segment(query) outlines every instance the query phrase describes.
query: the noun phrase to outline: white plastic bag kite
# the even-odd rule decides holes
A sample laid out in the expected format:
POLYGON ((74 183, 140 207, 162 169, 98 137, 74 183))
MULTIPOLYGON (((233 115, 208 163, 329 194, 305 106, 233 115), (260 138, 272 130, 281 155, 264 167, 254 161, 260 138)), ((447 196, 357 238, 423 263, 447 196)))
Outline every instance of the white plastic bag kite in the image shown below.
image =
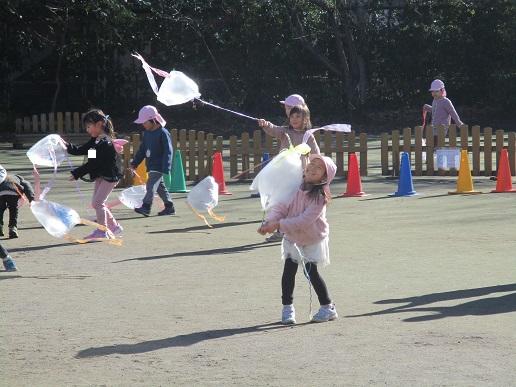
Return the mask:
POLYGON ((300 156, 310 153, 310 148, 307 144, 303 143, 295 147, 291 146, 283 150, 264 167, 257 175, 249 188, 260 193, 261 204, 264 211, 279 203, 289 203, 300 186, 303 179, 303 168, 302 161, 300 156))
POLYGON ((56 134, 51 134, 40 140, 27 151, 27 155, 33 164, 36 165, 51 167, 57 168, 67 157, 67 151, 64 142, 60 136, 56 134))
MULTIPOLYGON (((118 200, 115 200, 106 204, 107 208, 112 208, 120 204, 122 204, 128 208, 133 209, 141 207, 146 193, 146 185, 145 184, 141 185, 135 185, 125 189, 118 194, 118 200)), ((159 198, 158 206, 160 209, 164 208, 164 205, 158 195, 154 195, 154 199, 159 198)))
POLYGON ((77 212, 71 208, 57 203, 45 200, 32 201, 30 208, 33 214, 39 222, 49 234, 57 238, 62 238, 73 242, 84 243, 97 240, 100 241, 106 241, 111 244, 121 245, 122 241, 115 238, 113 234, 106 227, 91 221, 81 218, 77 212), (83 224, 95 227, 107 232, 110 237, 109 239, 101 238, 93 240, 78 239, 71 236, 69 232, 78 224, 83 224))
POLYGON ((118 197, 121 203, 127 207, 131 209, 141 207, 143 203, 143 199, 146 193, 146 185, 136 185, 125 189, 120 193, 118 197))
POLYGON ((200 99, 201 94, 198 85, 190 78, 180 71, 171 71, 170 73, 150 66, 140 54, 136 53, 131 55, 142 62, 142 66, 147 76, 150 85, 152 89, 157 96, 157 100, 168 106, 182 104, 191 101, 196 100, 202 103, 218 109, 223 110, 242 117, 257 121, 257 118, 227 109, 200 99), (154 77, 153 72, 165 79, 159 88, 154 77))
POLYGON ((212 211, 218 204, 218 185, 212 176, 208 176, 197 184, 189 193, 187 197, 187 202, 189 206, 196 215, 205 222, 208 227, 212 227, 208 222, 205 216, 200 213, 202 212, 207 212, 210 217, 220 222, 223 222, 225 218, 217 215, 212 211))
POLYGON ((308 130, 305 132, 302 143, 295 147, 291 144, 289 148, 283 150, 262 169, 255 178, 250 186, 250 190, 259 192, 263 210, 266 211, 278 203, 289 203, 295 193, 299 188, 303 180, 303 164, 300 156, 308 154, 311 148, 306 144, 311 135, 317 131, 321 130, 341 132, 351 132, 351 126, 347 124, 333 124, 308 130))

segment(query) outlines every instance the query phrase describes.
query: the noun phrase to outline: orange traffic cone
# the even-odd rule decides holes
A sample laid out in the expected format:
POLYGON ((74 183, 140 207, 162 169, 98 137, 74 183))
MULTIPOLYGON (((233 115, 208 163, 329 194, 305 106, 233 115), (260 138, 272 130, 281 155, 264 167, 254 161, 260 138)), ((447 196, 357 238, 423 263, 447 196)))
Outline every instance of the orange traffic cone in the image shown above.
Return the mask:
POLYGON ((367 195, 362 190, 362 186, 359 168, 357 158, 355 152, 350 152, 348 156, 348 174, 346 192, 341 195, 347 197, 362 197, 367 195))
POLYGON ((508 153, 507 149, 502 149, 499 163, 498 168, 496 189, 491 191, 492 193, 515 192, 516 191, 512 186, 512 178, 509 164, 508 153))
POLYGON ((461 159, 458 179, 457 180, 457 187, 456 191, 450 192, 448 194, 479 194, 483 192, 474 191, 470 167, 469 166, 468 152, 464 148, 461 152, 461 159))
POLYGON ((219 188, 219 195, 231 195, 233 194, 227 191, 225 183, 223 165, 221 152, 215 152, 213 156, 212 173, 213 177, 217 183, 219 188))

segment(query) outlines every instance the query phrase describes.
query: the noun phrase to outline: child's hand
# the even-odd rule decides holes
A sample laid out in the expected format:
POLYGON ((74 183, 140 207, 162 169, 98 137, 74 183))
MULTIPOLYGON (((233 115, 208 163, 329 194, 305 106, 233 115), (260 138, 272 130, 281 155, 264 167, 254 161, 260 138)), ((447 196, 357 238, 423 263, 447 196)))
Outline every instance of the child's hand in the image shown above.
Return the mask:
POLYGON ((271 123, 267 121, 264 119, 259 119, 258 121, 258 125, 263 128, 263 127, 267 127, 271 126, 271 123))
POLYGON ((275 221, 271 222, 267 222, 265 223, 261 226, 261 230, 265 233, 272 233, 276 231, 279 227, 279 222, 275 221))

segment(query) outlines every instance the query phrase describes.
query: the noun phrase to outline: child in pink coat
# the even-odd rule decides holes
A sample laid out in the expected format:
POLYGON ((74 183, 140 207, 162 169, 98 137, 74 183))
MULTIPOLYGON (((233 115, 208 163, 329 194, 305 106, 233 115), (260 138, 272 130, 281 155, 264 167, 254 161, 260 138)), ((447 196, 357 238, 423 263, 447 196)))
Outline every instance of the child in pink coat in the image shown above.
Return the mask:
POLYGON ((317 154, 310 154, 309 163, 306 165, 302 184, 289 204, 279 204, 271 208, 264 223, 257 231, 262 235, 279 230, 285 234, 282 244, 282 256, 285 262, 282 278, 282 324, 295 324, 295 310, 293 304, 293 294, 297 269, 299 264, 303 261, 312 285, 318 297, 321 306, 318 312, 313 316, 312 321, 317 322, 325 322, 338 318, 337 311, 330 297, 325 283, 318 271, 318 267, 329 264, 329 227, 326 217, 326 206, 331 198, 329 185, 335 176, 337 168, 331 158, 317 154))

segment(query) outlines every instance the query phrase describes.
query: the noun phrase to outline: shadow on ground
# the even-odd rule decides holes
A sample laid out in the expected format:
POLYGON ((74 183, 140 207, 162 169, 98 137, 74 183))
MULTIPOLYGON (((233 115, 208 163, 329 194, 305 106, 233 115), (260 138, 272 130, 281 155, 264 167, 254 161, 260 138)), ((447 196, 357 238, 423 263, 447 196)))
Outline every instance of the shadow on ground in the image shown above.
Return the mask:
POLYGON ((238 328, 233 328, 203 331, 180 335, 163 339, 153 340, 132 344, 122 344, 107 346, 89 348, 78 352, 75 357, 78 358, 86 358, 104 356, 115 354, 136 354, 149 352, 172 347, 184 347, 193 345, 204 341, 251 333, 258 333, 281 329, 289 329, 301 327, 311 323, 305 323, 294 325, 283 325, 279 323, 270 323, 238 328))
POLYGON ((427 305, 438 302, 463 299, 483 296, 496 293, 516 291, 516 284, 507 284, 488 287, 460 290, 438 293, 433 293, 425 295, 399 299, 390 299, 377 301, 375 304, 394 304, 405 303, 406 305, 398 306, 379 311, 356 315, 349 315, 348 318, 380 315, 396 313, 417 312, 431 312, 431 314, 404 319, 405 322, 415 322, 428 321, 450 317, 460 317, 472 315, 480 316, 516 312, 516 293, 509 294, 497 297, 484 298, 459 304, 452 306, 446 306, 424 307, 427 305))

